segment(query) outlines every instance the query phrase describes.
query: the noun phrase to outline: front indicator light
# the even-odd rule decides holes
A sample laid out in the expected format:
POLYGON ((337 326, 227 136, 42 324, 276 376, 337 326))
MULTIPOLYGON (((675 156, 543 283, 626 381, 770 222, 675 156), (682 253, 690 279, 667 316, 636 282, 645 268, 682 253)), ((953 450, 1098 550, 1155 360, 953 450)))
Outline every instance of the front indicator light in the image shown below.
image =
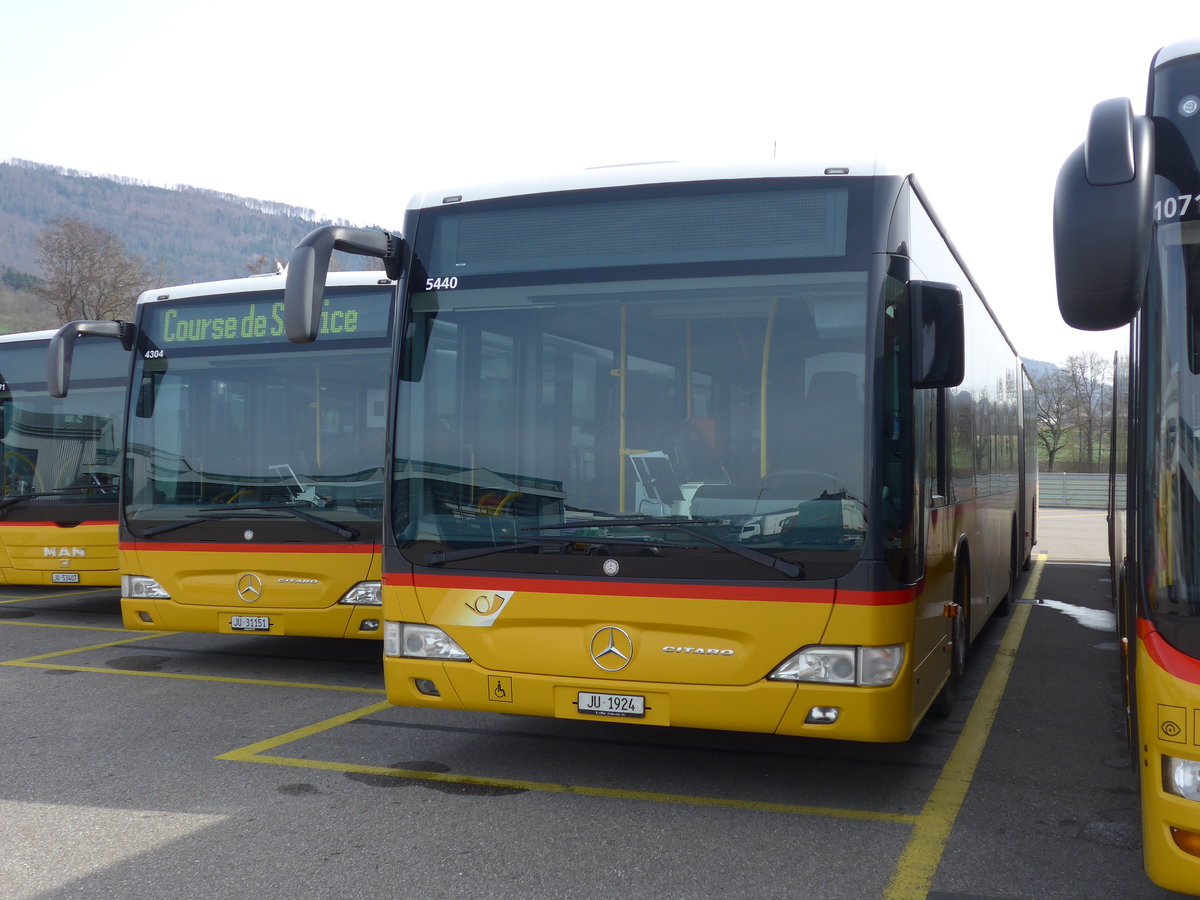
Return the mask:
POLYGON ((145 576, 121 575, 121 591, 123 597, 138 599, 170 599, 170 594, 155 580, 145 576))
POLYGON ((1183 851, 1193 856, 1200 857, 1200 834, 1180 828, 1171 827, 1171 835, 1176 845, 1183 851))
POLYGON ((895 682, 899 675, 904 661, 904 644, 880 647, 859 647, 859 684, 866 686, 888 686, 895 682))
POLYGON ((343 595, 338 603, 348 605, 361 605, 378 606, 382 605, 380 581, 368 581, 358 583, 343 595))
POLYGON ((1186 759, 1163 756, 1163 786, 1165 791, 1188 800, 1200 802, 1200 762, 1186 759))
POLYGON ((784 661, 769 674, 768 679, 810 683, 868 686, 889 686, 899 675, 904 661, 904 644, 879 647, 864 647, 813 645, 801 649, 784 661))
POLYGON ((361 632, 377 632, 380 628, 380 623, 378 619, 365 619, 360 623, 359 630, 361 632))
POLYGON ((433 626, 420 624, 384 621, 384 656, 424 659, 465 661, 471 658, 447 633, 433 626))

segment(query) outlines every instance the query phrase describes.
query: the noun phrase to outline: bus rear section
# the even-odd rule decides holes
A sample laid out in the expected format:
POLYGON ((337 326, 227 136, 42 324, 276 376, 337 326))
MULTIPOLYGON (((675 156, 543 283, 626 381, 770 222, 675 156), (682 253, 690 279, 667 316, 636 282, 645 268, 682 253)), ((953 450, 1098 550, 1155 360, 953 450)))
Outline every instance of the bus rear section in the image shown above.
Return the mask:
POLYGON ((385 411, 393 284, 381 271, 331 275, 321 324, 323 341, 311 348, 296 347, 283 336, 283 277, 272 276, 158 289, 141 295, 132 327, 133 355, 121 514, 120 552, 123 622, 131 629, 379 639, 380 530, 385 411))
POLYGON ((76 391, 67 399, 50 396, 47 383, 47 353, 52 331, 0 336, 0 440, 3 486, 0 498, 0 582, 7 584, 115 587, 119 582, 117 543, 117 513, 120 448, 129 357, 115 342, 96 338, 80 341, 75 364, 76 391))

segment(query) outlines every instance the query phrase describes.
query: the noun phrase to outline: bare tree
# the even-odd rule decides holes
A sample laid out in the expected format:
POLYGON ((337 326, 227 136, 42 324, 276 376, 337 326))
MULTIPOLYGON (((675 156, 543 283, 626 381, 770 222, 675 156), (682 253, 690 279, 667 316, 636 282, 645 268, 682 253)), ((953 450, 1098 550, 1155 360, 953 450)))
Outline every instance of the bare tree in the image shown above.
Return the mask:
POLYGON ((1111 400, 1111 376, 1112 362, 1094 351, 1087 351, 1067 358, 1063 368, 1074 409, 1073 414, 1077 438, 1078 460, 1084 470, 1092 471, 1101 464, 1102 429, 1111 400))
POLYGON ((265 254, 260 254, 245 265, 248 275, 275 274, 282 274, 284 270, 284 262, 276 259, 265 254))
POLYGON ((59 320, 129 318, 137 297, 142 290, 168 280, 163 267, 153 270, 138 256, 129 254, 119 236, 74 217, 65 215, 57 218, 36 237, 36 251, 43 278, 32 290, 40 299, 54 308, 59 320))
POLYGON ((1041 375, 1033 377, 1037 424, 1037 438, 1044 449, 1047 462, 1047 471, 1053 471, 1057 456, 1066 444, 1068 435, 1074 423, 1074 406, 1070 382, 1063 370, 1056 368, 1041 375))

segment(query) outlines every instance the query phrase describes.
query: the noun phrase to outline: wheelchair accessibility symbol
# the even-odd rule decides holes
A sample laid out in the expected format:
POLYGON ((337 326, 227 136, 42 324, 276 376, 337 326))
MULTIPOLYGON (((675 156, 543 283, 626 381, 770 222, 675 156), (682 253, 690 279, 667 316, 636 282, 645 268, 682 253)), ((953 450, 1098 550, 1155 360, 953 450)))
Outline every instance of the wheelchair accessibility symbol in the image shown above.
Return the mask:
POLYGON ((511 677, 503 676, 489 676, 489 699, 496 702, 512 702, 512 696, 511 677))

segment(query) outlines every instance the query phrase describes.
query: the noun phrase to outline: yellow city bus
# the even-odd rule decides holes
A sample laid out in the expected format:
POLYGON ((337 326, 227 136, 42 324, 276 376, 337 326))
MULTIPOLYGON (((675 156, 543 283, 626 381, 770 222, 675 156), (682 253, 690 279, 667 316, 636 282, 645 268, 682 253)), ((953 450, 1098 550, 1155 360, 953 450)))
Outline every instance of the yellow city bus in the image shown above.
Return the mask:
POLYGON ((1200 895, 1200 252, 1200 39, 1160 49, 1151 66, 1146 116, 1135 115, 1127 98, 1104 101, 1094 108, 1086 142, 1064 163, 1056 188, 1054 211, 1055 258, 1060 310, 1068 325, 1098 331, 1131 324, 1129 361, 1117 360, 1114 384, 1114 462, 1109 515, 1114 597, 1122 649, 1127 721, 1133 764, 1140 778, 1144 867, 1150 878, 1161 887, 1200 895))
POLYGON ((76 391, 69 400, 53 398, 47 390, 47 349, 54 330, 0 335, 0 452, 2 456, 2 493, 0 497, 0 584, 27 585, 116 586, 119 582, 117 551, 117 512, 120 446, 129 358, 118 345, 102 340, 81 341, 75 364, 76 391))
MULTIPOLYGON (((359 638, 380 638, 380 533, 393 283, 381 272, 331 274, 321 315, 321 344, 302 348, 283 338, 283 276, 269 276, 147 290, 138 300, 134 323, 73 323, 61 329, 52 347, 51 381, 64 382, 80 334, 108 334, 132 349, 120 514, 121 605, 124 624, 130 629, 359 638)), ((53 383, 52 389, 65 394, 66 383, 53 383)))
POLYGON ((776 163, 715 169, 672 164, 597 169, 569 178, 477 187, 454 185, 413 199, 403 236, 319 229, 296 249, 289 270, 286 317, 290 339, 317 344, 323 263, 330 246, 384 258, 400 270, 384 532, 384 671, 388 699, 401 705, 873 741, 905 741, 930 707, 946 712, 970 642, 991 614, 1005 610, 1031 546, 1032 457, 1024 456, 1020 361, 913 178, 854 166, 812 167, 776 163))

